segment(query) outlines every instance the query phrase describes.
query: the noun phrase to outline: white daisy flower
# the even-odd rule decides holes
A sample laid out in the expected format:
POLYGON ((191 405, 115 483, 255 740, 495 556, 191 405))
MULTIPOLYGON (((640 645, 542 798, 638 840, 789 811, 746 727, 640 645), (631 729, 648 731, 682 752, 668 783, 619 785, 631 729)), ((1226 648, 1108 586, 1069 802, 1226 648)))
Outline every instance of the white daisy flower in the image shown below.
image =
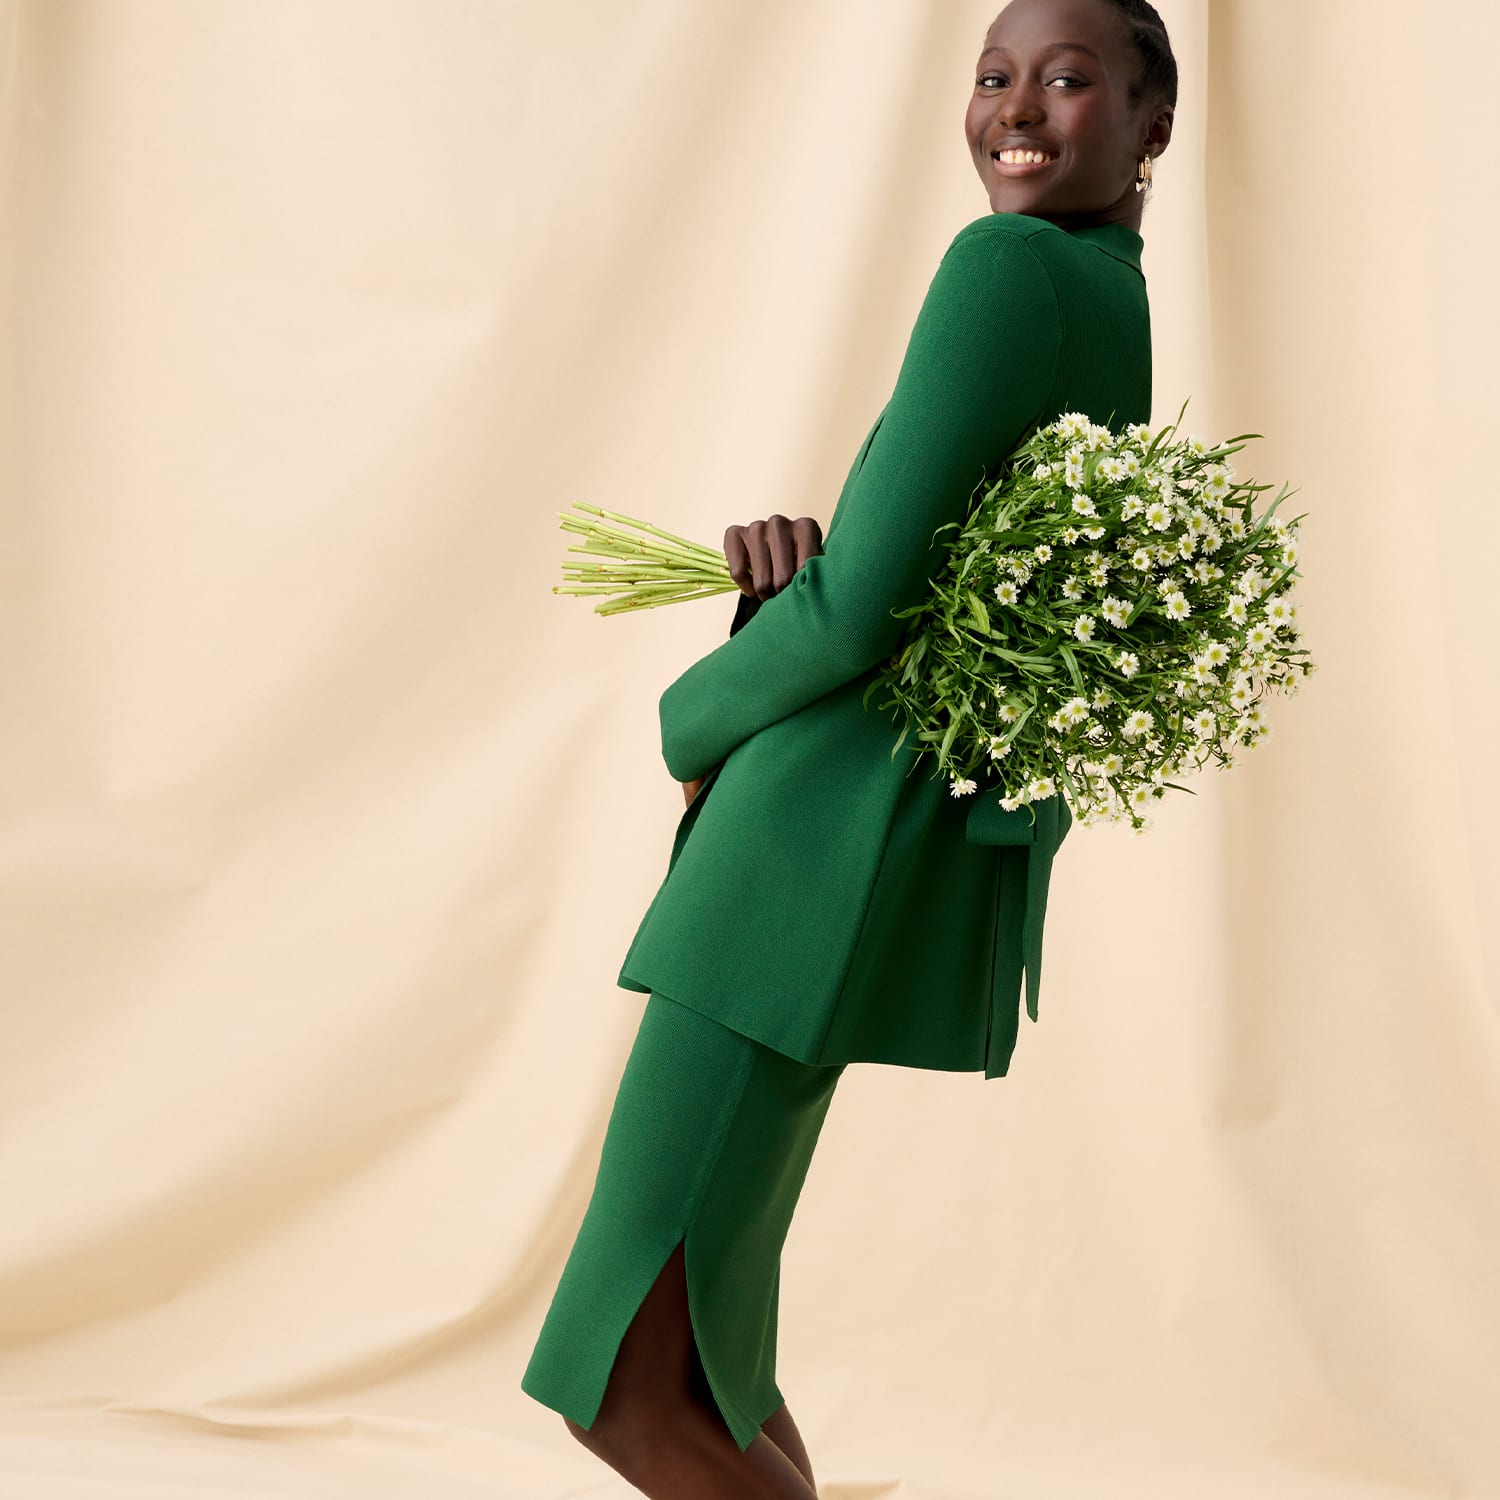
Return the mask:
POLYGON ((1292 623, 1293 608, 1283 594, 1266 599, 1264 617, 1268 626, 1274 628, 1288 626, 1292 623))
POLYGON ((1120 459, 1120 463, 1126 477, 1133 478, 1139 474, 1141 467, 1141 460, 1135 452, 1127 450, 1120 459))
POLYGON ((1151 726, 1151 717, 1145 710, 1135 710, 1127 716, 1122 726, 1122 732, 1127 738, 1136 739, 1147 731, 1151 726))
POLYGON ((1019 591, 1017 584, 1009 580, 1003 580, 995 585, 994 594, 999 602, 1006 605, 1013 605, 1018 601, 1019 591))
POLYGON ((1184 593, 1179 590, 1172 590, 1164 600, 1165 611, 1169 619, 1180 619, 1187 618, 1191 613, 1191 608, 1184 593))
POLYGON ((1051 558, 1053 549, 1049 544, 1043 543, 1037 545, 1034 549, 1033 555, 1038 563, 1045 562, 1051 558))
POLYGON ((1089 641, 1093 639, 1096 625, 1095 617, 1088 615, 1081 615, 1073 623, 1073 634, 1079 641, 1089 641))
POLYGON ((1153 556, 1150 550, 1144 547, 1140 547, 1135 550, 1130 560, 1130 566, 1142 572, 1149 571, 1153 565, 1153 556))
POLYGON ((999 800, 1003 809, 1007 811, 1015 811, 1018 807, 1022 805, 1022 799, 1020 795, 1002 795, 999 800))
POLYGON ((1170 508, 1160 500, 1147 505, 1145 516, 1147 523, 1154 529, 1159 531, 1164 530, 1171 524, 1172 517, 1170 508))
POLYGON ((1078 514, 1092 517, 1097 514, 1095 503, 1087 494, 1075 494, 1072 498, 1072 510, 1078 514))
POLYGON ((997 713, 1002 722, 1009 724, 1019 718, 1022 711, 1020 706, 1010 702, 1003 704, 997 709, 997 713))
POLYGON ((1190 435, 1186 441, 1186 448, 1195 456, 1205 456, 1209 450, 1209 445, 1205 439, 1196 435, 1190 435))
POLYGON ((1280 552, 1280 558, 1283 565, 1291 566, 1296 564, 1300 555, 1300 545, 1294 540, 1285 543, 1280 552))
POLYGON ((1028 800, 1042 800, 1055 795, 1055 786, 1052 778, 1044 776, 1033 780, 1027 788, 1028 800))
POLYGON ((1140 663, 1139 658, 1134 652, 1124 651, 1116 657, 1116 665, 1124 676, 1129 677, 1134 675, 1138 672, 1140 663))
POLYGON ((1130 607, 1127 602, 1119 599, 1112 595, 1106 595, 1101 606, 1101 611, 1110 624, 1117 627, 1123 627, 1128 617, 1130 607))
POLYGON ((971 794, 977 790, 977 784, 974 780, 967 778, 960 778, 953 781, 951 787, 951 795, 955 797, 971 794))
POLYGON ((995 760, 1002 759, 1012 751, 1012 745, 1000 736, 990 736, 988 752, 990 758, 995 760))
POLYGON ((1244 625, 1248 617, 1248 602, 1244 596, 1236 594, 1230 596, 1226 605, 1226 610, 1232 622, 1237 625, 1244 625))

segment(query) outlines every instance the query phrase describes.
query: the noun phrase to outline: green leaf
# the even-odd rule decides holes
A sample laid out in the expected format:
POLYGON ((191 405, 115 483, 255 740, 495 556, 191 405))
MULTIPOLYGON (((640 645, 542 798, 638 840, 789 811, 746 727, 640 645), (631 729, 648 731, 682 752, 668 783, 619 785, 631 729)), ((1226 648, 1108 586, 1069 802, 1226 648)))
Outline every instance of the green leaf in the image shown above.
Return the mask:
POLYGON ((961 720, 956 716, 952 716, 938 751, 938 758, 940 763, 945 759, 960 726, 961 720))
POLYGON ((1077 691, 1081 694, 1086 692, 1082 676, 1078 666, 1075 654, 1069 646, 1060 642, 1058 646, 1058 650, 1063 659, 1077 691))
POLYGON ((990 631, 990 618, 986 607, 977 593, 970 589, 965 591, 978 628, 986 634, 990 631))

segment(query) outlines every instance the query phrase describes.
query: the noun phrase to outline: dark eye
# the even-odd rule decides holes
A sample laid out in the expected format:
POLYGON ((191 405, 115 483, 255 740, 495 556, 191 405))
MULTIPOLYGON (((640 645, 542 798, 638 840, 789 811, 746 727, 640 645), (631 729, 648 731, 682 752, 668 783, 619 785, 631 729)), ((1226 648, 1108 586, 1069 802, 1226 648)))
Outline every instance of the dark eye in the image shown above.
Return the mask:
MULTIPOLYGON (((981 75, 977 81, 977 85, 983 87, 999 87, 998 83, 988 83, 992 79, 1003 80, 1006 75, 991 72, 981 75)), ((1062 82, 1075 86, 1082 86, 1086 85, 1086 80, 1070 75, 1058 75, 1049 82, 1054 83, 1062 82)))

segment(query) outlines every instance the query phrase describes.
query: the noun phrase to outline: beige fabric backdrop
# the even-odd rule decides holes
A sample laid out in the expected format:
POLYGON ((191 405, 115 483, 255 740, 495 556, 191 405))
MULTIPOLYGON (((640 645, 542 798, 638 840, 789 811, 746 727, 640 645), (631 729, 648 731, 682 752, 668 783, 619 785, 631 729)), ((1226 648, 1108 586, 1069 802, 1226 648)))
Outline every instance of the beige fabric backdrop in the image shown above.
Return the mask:
MULTIPOLYGON (((611 621, 551 592, 567 542, 555 513, 586 497, 716 543, 730 520, 829 512, 845 468, 891 384, 925 285, 956 229, 988 209, 961 137, 974 54, 997 0, 756 0, 552 6, 453 0, 0 0, 3 321, 0 1236, 0 1495, 12 1497, 626 1495, 517 1382, 583 1207, 642 997, 613 987, 622 951, 662 873, 682 794, 658 759, 657 694, 727 631, 733 599, 611 621)), ((1495 175, 1486 73, 1500 25, 1482 0, 1413 9, 1388 0, 1162 0, 1184 73, 1176 133, 1143 227, 1156 330, 1156 420, 1262 434, 1241 467, 1302 486, 1302 627, 1322 669, 1239 770, 1162 804, 1153 833, 1079 829, 1055 872, 1043 1004, 1006 1080, 853 1066, 838 1091, 785 1253, 780 1374, 829 1498, 1500 1497, 1500 1027, 1496 1017, 1495 600, 1495 175)))

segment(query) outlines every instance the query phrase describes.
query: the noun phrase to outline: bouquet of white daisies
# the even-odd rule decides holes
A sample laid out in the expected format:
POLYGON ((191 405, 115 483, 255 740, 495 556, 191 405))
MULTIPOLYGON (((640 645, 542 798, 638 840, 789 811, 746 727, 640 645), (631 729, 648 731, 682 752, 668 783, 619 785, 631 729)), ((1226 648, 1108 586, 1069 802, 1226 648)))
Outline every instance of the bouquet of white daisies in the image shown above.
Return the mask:
POLYGON ((1292 693, 1315 669, 1297 631, 1298 522, 1275 514, 1287 491, 1257 514, 1252 498, 1272 486, 1237 481, 1229 459, 1254 432, 1211 445, 1198 436, 1178 437, 1178 422, 1153 433, 1145 424, 1129 424, 1119 434, 1075 411, 1033 431, 960 526, 924 603, 896 614, 911 618, 898 651, 872 681, 865 697, 884 687, 906 723, 892 755, 913 731, 920 751, 932 750, 954 797, 995 791, 1007 811, 1061 793, 1080 823, 1128 819, 1138 833, 1151 826, 1143 811, 1169 787, 1190 790, 1166 779, 1214 759, 1225 768, 1269 734, 1262 701, 1269 692, 1292 693))
MULTIPOLYGON (((1011 455, 999 479, 972 504, 954 539, 922 605, 894 613, 910 621, 892 658, 876 670, 864 698, 883 688, 904 722, 892 758, 911 734, 956 796, 996 794, 1006 811, 1062 793, 1078 822, 1128 819, 1138 833, 1151 826, 1143 810, 1177 784, 1166 779, 1213 759, 1225 768, 1270 734, 1262 703, 1269 692, 1292 693, 1315 669, 1296 628, 1298 522, 1275 514, 1287 491, 1257 514, 1252 498, 1272 486, 1237 481, 1228 458, 1258 433, 1243 434, 1211 446, 1199 436, 1178 437, 1178 421, 1153 433, 1146 424, 1129 424, 1119 434, 1075 411, 1035 430, 1011 455)), ((566 582, 554 593, 599 594, 596 613, 616 613, 738 590, 723 553, 620 513, 574 501, 582 516, 559 511, 565 529, 582 534, 590 562, 564 564, 566 582)))

